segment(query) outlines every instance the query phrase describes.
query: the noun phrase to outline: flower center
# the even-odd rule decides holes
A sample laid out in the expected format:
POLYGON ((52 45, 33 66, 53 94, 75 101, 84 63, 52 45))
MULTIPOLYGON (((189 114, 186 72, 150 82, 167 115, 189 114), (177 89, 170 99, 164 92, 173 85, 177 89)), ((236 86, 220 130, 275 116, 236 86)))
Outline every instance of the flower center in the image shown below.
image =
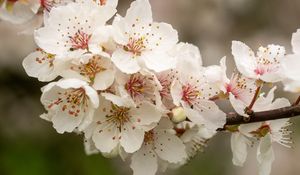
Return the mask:
POLYGON ((75 34, 75 35, 71 37, 70 35, 69 39, 70 38, 71 45, 72 45, 70 49, 72 51, 80 49, 84 50, 87 49, 88 51, 88 43, 91 37, 91 35, 87 34, 82 31, 78 30, 75 34))
POLYGON ((80 89, 72 89, 68 90, 63 93, 59 92, 58 94, 58 98, 48 105, 49 110, 50 109, 54 106, 60 106, 62 111, 67 111, 70 116, 77 117, 82 110, 83 107, 83 113, 84 111, 85 113, 88 106, 88 101, 87 103, 88 98, 83 88, 78 88, 80 89))
POLYGON ((87 64, 83 64, 79 66, 71 66, 71 70, 78 71, 81 75, 86 77, 90 79, 92 81, 94 81, 96 74, 98 73, 106 70, 107 69, 102 66, 102 60, 100 56, 93 56, 89 61, 87 64))
POLYGON ((262 68, 257 68, 253 71, 258 75, 263 75, 265 72, 266 71, 262 68))
POLYGON ((121 133, 122 127, 125 123, 129 122, 130 118, 129 113, 130 108, 122 107, 120 107, 114 104, 111 104, 111 106, 110 115, 105 116, 108 118, 107 121, 115 123, 120 131, 121 133))
POLYGON ((195 100, 196 100, 201 96, 201 92, 199 90, 198 91, 196 86, 193 86, 189 84, 188 84, 182 87, 182 100, 189 104, 190 105, 192 105, 195 100))
POLYGON ((145 132, 144 139, 144 144, 147 145, 152 144, 154 141, 155 135, 153 130, 149 130, 151 131, 145 132))
POLYGON ((265 124, 263 125, 255 131, 250 132, 251 134, 258 138, 261 138, 265 136, 272 131, 271 130, 271 129, 269 125, 265 124))
POLYGON ((42 58, 36 57, 35 61, 39 64, 44 64, 42 63, 48 62, 49 66, 49 67, 53 67, 54 65, 53 63, 55 59, 55 55, 47 53, 41 49, 37 49, 37 51, 41 52, 44 56, 42 58))
POLYGON ((227 93, 232 93, 237 99, 241 98, 241 94, 246 90, 248 86, 247 84, 247 80, 240 75, 242 74, 236 74, 231 78, 230 83, 225 85, 227 93))
POLYGON ((124 50, 132 53, 136 56, 141 56, 142 51, 146 48, 144 44, 145 38, 146 37, 142 37, 138 39, 135 39, 131 37, 130 36, 128 44, 125 47, 124 45, 124 50))
POLYGON ((128 81, 125 85, 125 88, 132 98, 136 97, 140 95, 142 95, 145 90, 146 83, 145 82, 143 78, 139 76, 133 75, 131 75, 129 80, 128 81))

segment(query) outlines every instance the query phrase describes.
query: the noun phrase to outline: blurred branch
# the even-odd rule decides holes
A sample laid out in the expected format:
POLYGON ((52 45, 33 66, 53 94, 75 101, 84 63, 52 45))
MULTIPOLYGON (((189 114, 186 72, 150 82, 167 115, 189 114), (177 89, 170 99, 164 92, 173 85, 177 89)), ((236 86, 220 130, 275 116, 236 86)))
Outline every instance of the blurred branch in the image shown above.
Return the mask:
POLYGON ((232 125, 249 124, 247 123, 261 122, 266 121, 279 119, 288 118, 299 116, 300 116, 300 105, 294 105, 292 106, 286 107, 268 111, 258 112, 254 112, 249 118, 245 118, 245 117, 238 114, 234 112, 227 114, 227 120, 225 125, 224 128, 219 128, 218 131, 220 131, 225 130, 226 126, 232 125))

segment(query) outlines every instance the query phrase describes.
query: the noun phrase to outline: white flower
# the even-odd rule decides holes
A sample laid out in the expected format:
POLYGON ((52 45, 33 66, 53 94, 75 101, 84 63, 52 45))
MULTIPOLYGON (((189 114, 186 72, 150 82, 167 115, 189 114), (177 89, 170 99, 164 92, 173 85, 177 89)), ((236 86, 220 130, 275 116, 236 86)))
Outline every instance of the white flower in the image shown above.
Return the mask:
POLYGON ((131 153, 135 152, 141 147, 144 137, 145 132, 153 127, 148 126, 160 120, 162 114, 156 107, 148 102, 142 102, 139 106, 135 107, 134 103, 129 99, 123 98, 107 93, 102 94, 106 99, 100 100, 100 106, 95 114, 93 126, 92 138, 96 146, 101 152, 106 153, 110 153, 113 149, 119 145, 123 147, 126 152, 131 153))
POLYGON ((94 89, 99 90, 104 90, 108 88, 113 84, 115 76, 115 71, 109 58, 106 58, 99 55, 89 55, 88 53, 85 57, 78 62, 78 60, 72 60, 66 67, 65 71, 63 71, 61 75, 66 78, 75 78, 83 80, 90 83, 94 89))
POLYGON ((14 1, 8 0, 4 0, 4 1, 1 5, 1 1, 0 3, 1 7, 0 8, 0 19, 8 21, 14 24, 24 24, 24 23, 29 21, 37 14, 40 7, 40 4, 39 0, 18 0, 14 1))
MULTIPOLYGON (((276 120, 258 123, 251 124, 240 126, 240 132, 241 132, 249 137, 253 137, 259 139, 261 139, 260 140, 257 152, 257 158, 259 165, 259 175, 266 175, 270 174, 271 170, 272 162, 275 160, 274 155, 272 147, 272 142, 276 142, 286 147, 291 148, 288 144, 292 143, 289 136, 291 132, 285 128, 290 125, 289 120, 290 119, 278 119, 280 120, 276 120)), ((284 107, 290 104, 283 101, 280 102, 282 103, 281 107, 284 107), (283 104, 286 103, 285 105, 283 104)), ((241 151, 240 154, 244 154, 241 151)))
POLYGON ((158 80, 161 87, 159 91, 161 100, 163 105, 166 109, 171 110, 175 107, 171 94, 171 86, 174 80, 174 79, 178 78, 178 75, 181 71, 181 73, 194 72, 199 72, 202 68, 203 70, 202 64, 202 60, 199 49, 195 46, 191 44, 185 43, 178 43, 170 52, 172 56, 176 59, 176 68, 156 73, 156 76, 158 80))
POLYGON ((169 163, 178 163, 186 159, 187 155, 185 151, 185 147, 182 141, 175 135, 173 130, 173 126, 169 119, 165 118, 162 118, 158 125, 154 129, 147 132, 145 134, 144 140, 142 146, 138 151, 134 153, 131 159, 131 163, 130 167, 132 168, 134 175, 155 175, 158 169, 165 161, 169 163))
POLYGON ((127 73, 136 73, 142 68, 146 67, 157 72, 163 71, 171 68, 175 66, 176 60, 167 53, 172 47, 174 47, 178 40, 177 32, 169 24, 163 23, 159 23, 153 22, 152 17, 151 7, 148 0, 137 0, 132 3, 130 8, 129 8, 125 17, 117 16, 113 22, 113 26, 115 30, 115 34, 114 39, 119 45, 118 49, 114 52, 112 56, 112 60, 115 64, 122 72, 127 73))
MULTIPOLYGON (((233 163, 239 166, 243 166, 247 156, 247 148, 250 144, 252 139, 253 142, 257 139, 261 140, 260 141, 257 153, 257 157, 259 165, 259 175, 266 175, 270 174, 271 169, 271 165, 274 159, 274 156, 271 143, 276 142, 287 147, 289 147, 290 140, 289 136, 291 132, 286 129, 285 128, 291 124, 287 121, 290 119, 279 119, 270 121, 253 123, 249 124, 245 124, 232 129, 233 134, 231 138, 231 144, 233 155, 233 163)), ((290 105, 289 100, 282 98, 276 99, 273 103, 274 96, 274 92, 275 88, 273 88, 266 97, 260 96, 257 101, 253 107, 253 110, 256 112, 275 109, 288 106, 290 105)))
POLYGON ((77 58, 86 53, 91 53, 98 54, 103 52, 102 48, 98 46, 105 42, 109 39, 109 29, 104 25, 112 16, 115 12, 115 9, 107 6, 99 7, 92 5, 88 3, 70 3, 65 6, 60 6, 51 10, 48 18, 44 20, 45 26, 35 31, 35 40, 38 46, 44 50, 49 53, 54 54, 60 57, 73 57, 77 58))
POLYGON ((191 76, 191 74, 187 75, 183 73, 179 74, 177 79, 173 83, 171 87, 171 94, 173 99, 173 103, 177 106, 182 106, 184 109, 188 119, 195 123, 199 125, 203 125, 208 128, 216 130, 218 128, 222 128, 225 123, 226 117, 225 113, 221 111, 215 103, 209 99, 215 95, 216 95, 220 92, 214 90, 214 89, 207 81, 205 77, 201 76, 199 71, 198 73, 199 75, 191 76))
POLYGON ((283 61, 281 65, 282 69, 282 75, 283 73, 285 79, 283 81, 284 86, 285 90, 297 93, 298 92, 300 92, 300 77, 299 79, 300 72, 299 68, 300 64, 299 60, 300 54, 300 29, 298 29, 297 32, 293 33, 292 40, 292 46, 294 54, 287 55, 285 59, 283 61))
POLYGON ((51 81, 55 79, 60 73, 64 68, 64 61, 58 58, 54 55, 47 53, 41 49, 37 49, 37 51, 33 52, 26 57, 23 61, 23 66, 27 74, 32 77, 38 78, 39 81, 51 81))
POLYGON ((93 89, 85 82, 80 80, 74 79, 67 79, 51 83, 44 87, 42 96, 41 101, 44 106, 49 113, 42 116, 42 117, 53 123, 53 127, 57 130, 58 133, 71 132, 77 128, 81 131, 85 129, 92 121, 95 109, 99 106, 99 100, 97 92, 93 89))
POLYGON ((232 52, 238 70, 246 77, 250 78, 263 80, 265 82, 269 82, 273 83, 282 80, 280 68, 280 64, 285 54, 285 48, 281 46, 275 45, 269 45, 266 47, 259 47, 256 55, 248 46, 241 42, 237 41, 232 41, 232 52))
MULTIPOLYGON (((255 92, 256 88, 257 88, 255 79, 251 79, 244 76, 240 73, 239 72, 235 72, 232 74, 230 79, 228 78, 227 77, 226 73, 227 69, 226 64, 226 58, 222 58, 220 62, 220 70, 214 72, 218 72, 220 74, 218 79, 214 78, 221 82, 220 83, 220 88, 226 96, 231 96, 230 101, 233 96, 236 100, 240 100, 244 103, 248 104, 251 102, 255 92)), ((232 105, 233 107, 234 105, 234 101, 231 101, 232 105)))
POLYGON ((135 73, 130 75, 119 72, 116 76, 117 87, 120 92, 121 96, 128 96, 132 98, 137 104, 143 101, 156 102, 159 95, 159 91, 161 88, 159 82, 154 74, 150 72, 144 71, 140 71, 142 72, 135 73))

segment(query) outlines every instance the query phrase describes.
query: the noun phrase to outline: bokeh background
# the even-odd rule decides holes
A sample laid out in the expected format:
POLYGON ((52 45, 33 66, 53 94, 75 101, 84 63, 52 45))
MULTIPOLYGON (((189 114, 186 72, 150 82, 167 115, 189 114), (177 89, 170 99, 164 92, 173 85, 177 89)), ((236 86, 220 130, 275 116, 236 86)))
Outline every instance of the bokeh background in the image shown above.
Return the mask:
MULTIPOLYGON (((41 94, 40 89, 44 84, 26 75, 21 64, 23 58, 35 48, 32 36, 16 35, 22 26, 15 26, 0 20, 0 175, 51 175, 55 174, 68 175, 130 175, 131 171, 127 162, 122 162, 119 158, 109 159, 104 158, 100 155, 86 156, 84 151, 82 137, 75 134, 67 134, 61 135, 56 133, 51 124, 38 117, 44 111, 39 100, 41 94)), ((233 59, 230 50, 232 40, 240 40, 245 42, 255 50, 259 46, 274 43, 286 46, 288 52, 291 51, 290 41, 292 33, 300 26, 300 1, 292 0, 205 0, 150 0, 152 5, 155 20, 170 23, 178 30, 181 41, 192 43, 200 47, 204 65, 218 64, 221 57, 226 56, 230 71, 234 69, 233 59)), ((231 164, 230 135, 226 133, 220 133, 209 142, 209 146, 193 160, 188 164, 176 170, 167 171, 166 175, 196 175, 200 174, 207 175, 250 175, 257 174, 256 159, 256 148, 251 148, 247 162, 243 168, 235 167, 231 164)), ((293 119, 294 126, 290 129, 296 131, 293 135, 294 142, 292 150, 277 145, 274 146, 276 159, 273 165, 272 175, 293 175, 300 174, 300 119, 293 119)), ((131 1, 127 0, 119 0, 120 4, 118 8, 120 14, 124 15, 131 1)), ((278 96, 288 97, 292 101, 296 99, 295 95, 278 91, 278 96)), ((230 111, 230 107, 225 104, 221 104, 225 110, 230 111)))

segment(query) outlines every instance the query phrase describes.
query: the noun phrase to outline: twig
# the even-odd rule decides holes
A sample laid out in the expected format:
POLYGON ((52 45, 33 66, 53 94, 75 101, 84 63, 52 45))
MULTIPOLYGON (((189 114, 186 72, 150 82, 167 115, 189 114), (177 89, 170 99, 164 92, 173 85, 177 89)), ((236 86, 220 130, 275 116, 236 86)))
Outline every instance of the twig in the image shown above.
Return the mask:
POLYGON ((300 96, 299 96, 293 105, 294 105, 294 106, 299 104, 300 102, 300 96))
POLYGON ((292 106, 276 109, 268 111, 258 112, 254 112, 250 118, 249 121, 245 121, 244 118, 244 116, 242 116, 236 113, 229 113, 227 116, 226 123, 224 127, 225 128, 219 128, 218 131, 220 131, 225 130, 226 126, 233 125, 245 124, 250 123, 266 121, 293 117, 300 116, 300 105, 296 105, 292 106))

